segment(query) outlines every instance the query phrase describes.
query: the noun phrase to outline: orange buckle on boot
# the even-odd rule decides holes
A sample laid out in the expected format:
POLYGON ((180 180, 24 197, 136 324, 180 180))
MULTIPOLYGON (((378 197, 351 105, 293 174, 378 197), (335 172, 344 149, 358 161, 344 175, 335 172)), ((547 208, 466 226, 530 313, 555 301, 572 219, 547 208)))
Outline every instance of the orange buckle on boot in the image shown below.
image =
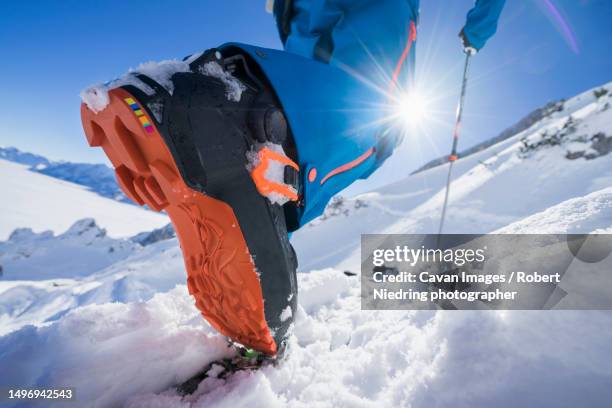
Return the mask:
MULTIPOLYGON (((298 199, 297 188, 295 191, 288 185, 269 180, 265 176, 270 164, 270 161, 273 160, 290 167, 299 173, 299 166, 289 158, 266 147, 262 147, 258 152, 259 162, 251 172, 251 176, 254 181, 258 191, 265 196, 273 191, 286 197, 291 201, 297 201, 298 199)), ((286 179, 287 172, 283 171, 286 179)), ((286 166, 284 170, 288 170, 286 166)))

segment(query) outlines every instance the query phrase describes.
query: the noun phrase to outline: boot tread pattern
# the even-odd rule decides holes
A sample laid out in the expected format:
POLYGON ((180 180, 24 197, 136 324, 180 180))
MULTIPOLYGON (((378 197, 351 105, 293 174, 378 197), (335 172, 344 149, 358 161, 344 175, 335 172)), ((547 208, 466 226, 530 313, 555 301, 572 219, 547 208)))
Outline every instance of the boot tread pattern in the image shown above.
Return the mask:
POLYGON ((194 297, 196 306, 211 325, 223 334, 247 346, 268 354, 276 353, 276 346, 265 319, 262 292, 258 276, 247 246, 232 208, 225 203, 190 189, 182 179, 169 151, 162 138, 142 108, 138 111, 138 101, 125 90, 118 88, 109 92, 110 103, 104 110, 96 114, 83 104, 81 108, 82 123, 90 146, 100 146, 109 158, 115 170, 117 180, 124 193, 133 201, 157 211, 165 210, 170 217, 179 239, 187 272, 187 286, 190 294, 194 297))

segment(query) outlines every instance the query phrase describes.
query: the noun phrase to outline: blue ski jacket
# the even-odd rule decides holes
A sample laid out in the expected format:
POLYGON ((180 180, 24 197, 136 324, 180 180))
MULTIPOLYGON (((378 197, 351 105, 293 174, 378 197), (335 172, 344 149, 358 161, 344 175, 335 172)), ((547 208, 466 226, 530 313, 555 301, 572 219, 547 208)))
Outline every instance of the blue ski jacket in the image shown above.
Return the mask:
MULTIPOLYGON (((301 226, 321 214, 331 197, 358 179, 367 177, 382 164, 401 140, 402 131, 384 120, 390 113, 390 96, 408 87, 414 69, 419 9, 419 0, 276 0, 274 4, 274 16, 285 51, 272 50, 243 44, 226 44, 240 47, 258 62, 275 91, 287 116, 297 147, 299 164, 303 182, 303 205, 298 209, 297 224, 301 226)), ((463 32, 472 47, 480 50, 496 30, 497 22, 505 0, 478 0, 468 13, 463 32)))

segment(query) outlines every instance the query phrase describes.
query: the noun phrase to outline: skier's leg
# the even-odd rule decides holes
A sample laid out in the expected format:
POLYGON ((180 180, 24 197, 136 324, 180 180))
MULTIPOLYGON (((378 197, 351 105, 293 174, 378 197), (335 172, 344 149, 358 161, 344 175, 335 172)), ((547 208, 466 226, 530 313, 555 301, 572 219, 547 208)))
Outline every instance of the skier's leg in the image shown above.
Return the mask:
POLYGON ((264 49, 242 44, 227 44, 222 47, 161 68, 157 71, 133 72, 118 81, 85 91, 82 112, 83 123, 90 145, 102 147, 114 166, 123 191, 135 201, 168 213, 177 231, 188 275, 188 286, 205 318, 224 334, 250 347, 273 354, 281 347, 296 311, 296 259, 287 239, 287 230, 294 230, 320 214, 331 197, 359 178, 371 173, 386 157, 394 133, 381 120, 389 113, 380 107, 388 99, 388 90, 369 79, 361 64, 357 70, 346 65, 350 52, 338 53, 332 48, 327 63, 288 52, 264 49))
POLYGON ((296 217, 300 226, 320 214, 329 198, 359 178, 365 178, 381 165, 399 142, 401 131, 386 119, 393 114, 398 95, 407 91, 414 64, 414 45, 418 15, 418 0, 275 0, 275 14, 280 34, 287 51, 318 62, 312 63, 284 54, 274 53, 274 62, 260 61, 283 105, 296 141, 300 158, 308 176, 304 183, 304 207, 299 209, 296 217), (287 70, 278 69, 277 61, 287 70))

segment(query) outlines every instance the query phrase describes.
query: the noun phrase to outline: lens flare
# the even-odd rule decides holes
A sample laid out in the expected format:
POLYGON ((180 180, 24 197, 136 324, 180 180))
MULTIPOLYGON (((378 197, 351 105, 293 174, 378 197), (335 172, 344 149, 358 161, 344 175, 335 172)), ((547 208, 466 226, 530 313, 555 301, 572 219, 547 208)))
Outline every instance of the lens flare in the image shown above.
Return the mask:
POLYGON ((575 35, 574 31, 569 23, 568 19, 564 18, 559 6, 555 6, 552 0, 543 0, 547 12, 554 23, 569 46, 575 54, 579 54, 578 42, 575 35))
POLYGON ((399 96, 396 102, 397 105, 395 114, 397 118, 403 126, 410 128, 421 126, 430 118, 431 112, 431 102, 424 93, 417 89, 414 89, 399 96))

